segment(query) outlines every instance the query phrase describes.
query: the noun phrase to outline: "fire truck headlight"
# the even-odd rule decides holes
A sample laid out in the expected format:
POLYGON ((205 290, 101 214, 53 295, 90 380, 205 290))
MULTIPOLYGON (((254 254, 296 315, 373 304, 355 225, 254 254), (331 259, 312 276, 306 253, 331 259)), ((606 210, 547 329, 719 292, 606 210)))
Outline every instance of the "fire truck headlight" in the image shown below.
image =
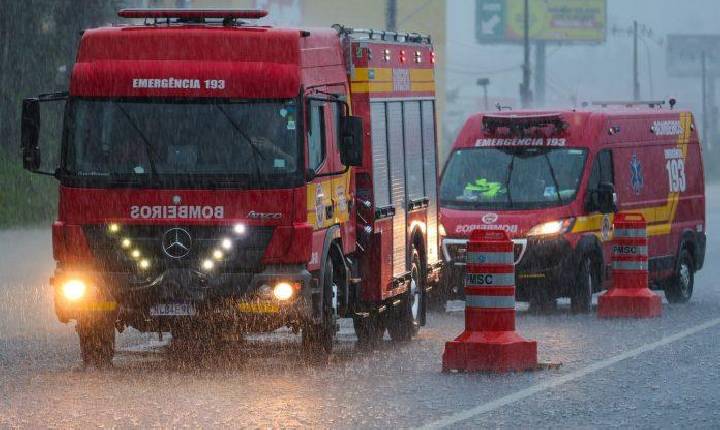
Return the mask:
POLYGON ((247 228, 245 224, 240 223, 233 225, 233 230, 235 234, 240 235, 244 234, 245 233, 247 228))
POLYGON ((201 265, 204 270, 208 271, 213 269, 214 267, 214 263, 213 261, 209 259, 204 259, 206 260, 203 260, 201 265))
POLYGON ((292 285, 286 282, 281 282, 276 284, 273 290, 273 295, 277 300, 284 301, 288 300, 293 297, 294 293, 294 289, 292 285))
POLYGON ((77 279, 71 279, 64 282, 61 290, 64 298, 70 301, 77 301, 82 299, 86 295, 87 287, 85 282, 81 280, 77 279))
POLYGON ((117 233, 120 229, 119 225, 115 223, 111 223, 108 227, 108 231, 111 233, 117 233))
POLYGON ((574 218, 567 218, 569 219, 558 220, 542 223, 534 226, 528 231, 527 236, 550 236, 557 235, 565 233, 571 229, 574 223, 574 218))
POLYGON ((224 250, 228 251, 232 249, 232 241, 228 238, 223 238, 221 242, 221 246, 224 250))
POLYGON ((442 238, 443 237, 447 236, 446 230, 443 224, 439 224, 439 234, 442 238))

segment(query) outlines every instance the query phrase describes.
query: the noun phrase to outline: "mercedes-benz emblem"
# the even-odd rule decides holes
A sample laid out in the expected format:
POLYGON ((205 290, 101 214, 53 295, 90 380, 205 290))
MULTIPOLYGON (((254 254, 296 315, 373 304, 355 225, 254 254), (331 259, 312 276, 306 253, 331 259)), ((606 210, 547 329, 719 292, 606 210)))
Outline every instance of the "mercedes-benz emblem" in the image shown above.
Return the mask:
POLYGON ((163 252, 168 256, 172 258, 179 259, 188 255, 191 250, 192 239, 189 233, 185 230, 181 228, 173 228, 166 231, 163 237, 162 246, 163 252))

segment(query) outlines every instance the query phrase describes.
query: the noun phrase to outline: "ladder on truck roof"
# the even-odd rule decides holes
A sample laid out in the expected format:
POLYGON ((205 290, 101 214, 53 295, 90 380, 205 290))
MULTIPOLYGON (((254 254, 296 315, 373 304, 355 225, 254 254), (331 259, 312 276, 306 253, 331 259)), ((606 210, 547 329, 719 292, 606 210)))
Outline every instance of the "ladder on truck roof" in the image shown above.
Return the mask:
POLYGON ((334 24, 332 27, 337 30, 339 35, 348 37, 354 40, 383 41, 387 41, 401 43, 428 44, 432 43, 430 35, 426 35, 418 33, 398 32, 372 29, 347 27, 340 24, 334 24))

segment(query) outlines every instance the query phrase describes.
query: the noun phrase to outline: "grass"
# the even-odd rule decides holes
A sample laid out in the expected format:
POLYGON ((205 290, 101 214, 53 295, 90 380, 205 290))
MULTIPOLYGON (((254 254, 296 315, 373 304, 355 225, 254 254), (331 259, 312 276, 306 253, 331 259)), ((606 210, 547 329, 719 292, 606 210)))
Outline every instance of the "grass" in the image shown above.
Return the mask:
POLYGON ((52 177, 31 173, 23 169, 19 157, 11 157, 4 151, 0 150, 0 228, 17 227, 24 227, 38 225, 48 226, 55 216, 57 211, 57 181, 52 177))

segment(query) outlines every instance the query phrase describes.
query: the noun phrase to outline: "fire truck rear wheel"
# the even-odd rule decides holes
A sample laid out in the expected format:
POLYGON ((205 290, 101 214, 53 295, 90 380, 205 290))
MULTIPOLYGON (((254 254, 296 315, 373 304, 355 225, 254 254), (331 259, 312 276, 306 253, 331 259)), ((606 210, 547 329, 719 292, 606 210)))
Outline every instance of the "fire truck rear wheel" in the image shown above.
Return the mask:
POLYGON ((576 278, 575 286, 571 292, 571 311, 574 313, 589 313, 592 309, 592 295, 594 291, 597 280, 592 259, 588 255, 582 259, 576 278))
POLYGON ((337 309, 333 307, 333 303, 338 303, 333 298, 336 293, 334 264, 330 255, 328 255, 324 266, 323 287, 323 321, 319 324, 311 322, 305 324, 302 331, 302 346, 303 352, 308 359, 315 360, 326 358, 332 351, 337 321, 337 309))
POLYGON ((419 256, 416 250, 413 250, 412 256, 411 275, 410 285, 401 302, 396 308, 389 313, 389 319, 386 325, 392 340, 396 342, 402 342, 411 340, 417 333, 422 322, 424 309, 423 300, 425 300, 425 277, 422 271, 422 267, 419 256))
POLYGON ((684 246, 680 252, 675 273, 671 280, 666 283, 665 290, 665 296, 669 303, 686 303, 692 296, 694 285, 694 274, 695 268, 692 256, 684 246))
POLYGON ((358 339, 357 346, 362 349, 372 349, 382 342, 385 330, 384 324, 382 318, 377 313, 372 313, 366 317, 353 317, 353 324, 356 335, 358 339))
POLYGON ((107 368, 112 366, 112 361, 114 353, 115 341, 115 328, 113 322, 109 319, 100 319, 98 320, 79 320, 76 326, 76 330, 78 334, 82 358, 84 366, 94 366, 100 368, 107 368))

